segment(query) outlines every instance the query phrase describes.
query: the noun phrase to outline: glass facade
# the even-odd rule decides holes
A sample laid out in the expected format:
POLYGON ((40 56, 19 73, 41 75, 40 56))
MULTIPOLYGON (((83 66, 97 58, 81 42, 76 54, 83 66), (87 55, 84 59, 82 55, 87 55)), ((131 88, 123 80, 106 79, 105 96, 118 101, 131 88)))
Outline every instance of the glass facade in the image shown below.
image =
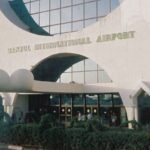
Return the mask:
POLYGON ((73 82, 85 84, 100 83, 105 83, 112 82, 111 80, 105 71, 99 67, 99 66, 89 59, 86 59, 82 61, 73 65, 64 72, 58 80, 58 82, 66 83, 70 83, 73 82))
POLYGON ((95 22, 101 18, 105 16, 118 6, 120 2, 119 1, 121 0, 23 0, 27 9, 36 22, 44 29, 50 33, 51 35, 77 31, 95 22))
POLYGON ((106 93, 98 94, 94 93, 96 94, 51 94, 43 95, 43 97, 38 95, 37 96, 33 95, 30 95, 29 97, 30 111, 35 111, 39 113, 42 113, 38 111, 41 110, 43 113, 48 112, 53 114, 56 115, 57 119, 58 119, 64 122, 71 121, 72 118, 77 117, 79 112, 80 112, 83 117, 86 118, 88 114, 92 114, 93 118, 95 116, 99 118, 103 124, 110 125, 111 125, 111 116, 114 112, 115 113, 117 117, 116 125, 118 125, 122 123, 127 120, 126 113, 126 112, 119 94, 117 93, 106 93))

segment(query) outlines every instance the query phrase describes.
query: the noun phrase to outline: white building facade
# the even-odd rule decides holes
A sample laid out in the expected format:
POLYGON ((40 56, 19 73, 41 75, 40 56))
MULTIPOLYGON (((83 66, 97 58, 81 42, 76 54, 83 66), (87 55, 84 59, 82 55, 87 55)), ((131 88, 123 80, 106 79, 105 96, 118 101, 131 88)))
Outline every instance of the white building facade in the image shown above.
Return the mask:
MULTIPOLYGON (((34 24, 29 20, 24 19, 24 16, 16 14, 19 10, 14 8, 18 8, 23 4, 16 0, 12 1, 4 0, 0 0, 0 44, 0 57, 0 89, 3 102, 6 111, 11 114, 14 110, 21 111, 25 113, 34 109, 44 109, 48 104, 52 112, 58 111, 60 113, 62 111, 62 120, 71 113, 71 117, 79 111, 83 113, 95 112, 101 112, 100 117, 104 113, 110 113, 114 110, 116 113, 120 113, 117 117, 125 117, 129 120, 135 119, 143 123, 147 123, 150 121, 147 116, 149 115, 150 73, 149 52, 150 26, 150 12, 149 8, 150 4, 149 0, 124 0, 113 10, 107 12, 103 11, 104 15, 98 16, 99 9, 96 10, 97 18, 93 14, 92 5, 98 7, 100 2, 99 0, 78 4, 74 4, 72 0, 70 5, 60 2, 61 9, 54 7, 53 11, 48 9, 49 13, 60 12, 58 20, 58 15, 54 16, 49 15, 51 18, 54 17, 54 21, 48 19, 48 25, 43 24, 34 16, 38 13, 31 11, 34 4, 26 2, 23 3, 37 23, 41 25, 43 29, 34 24), (104 77, 109 83, 103 82, 99 82, 99 73, 102 69, 95 69, 97 76, 83 72, 83 80, 81 81, 81 74, 76 76, 77 81, 74 81, 76 75, 66 76, 63 73, 68 69, 75 64, 82 61, 86 65, 86 59, 91 60, 96 63, 98 67, 103 68, 109 77, 104 77), (54 106, 50 107, 49 100, 44 102, 44 99, 53 99, 55 102, 54 96, 63 101, 63 97, 67 95, 70 99, 74 99, 74 103, 82 97, 83 103, 83 110, 78 107, 73 111, 72 100, 67 106, 59 105, 56 110, 54 106), (70 20, 63 18, 63 10, 66 11, 70 9, 71 13, 70 20), (76 8, 83 6, 83 18, 74 15, 78 12, 76 8), (84 102, 86 98, 99 100, 91 107, 92 103, 84 102), (99 99, 110 99, 107 97, 111 97, 111 102, 108 100, 106 105, 99 99), (115 104, 115 98, 119 95, 121 102, 115 104), (63 78, 65 79, 65 83, 59 82, 63 78), (89 17, 85 15, 90 11, 89 17), (79 23, 82 29, 78 29, 79 23), (38 104, 38 107, 31 106, 38 104), (85 79, 89 79, 89 84, 85 79), (67 110, 67 115, 63 114, 67 110), (91 83, 92 78, 95 82, 91 83), (35 99, 41 102, 37 103, 35 99), (66 81, 68 78, 68 84, 66 81)), ((39 13, 41 18, 45 10, 39 13)), ((84 70, 87 68, 83 65, 84 70)))

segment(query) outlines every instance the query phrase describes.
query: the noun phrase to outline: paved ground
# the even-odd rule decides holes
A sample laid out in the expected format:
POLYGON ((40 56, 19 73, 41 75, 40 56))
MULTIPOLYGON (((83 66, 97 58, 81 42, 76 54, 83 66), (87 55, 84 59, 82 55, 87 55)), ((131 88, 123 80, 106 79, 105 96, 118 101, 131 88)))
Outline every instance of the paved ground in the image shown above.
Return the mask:
POLYGON ((15 146, 9 145, 7 145, 0 143, 0 150, 22 150, 22 147, 15 146))
POLYGON ((7 145, 0 143, 0 150, 43 150, 42 148, 30 147, 26 147, 28 146, 24 147, 12 145, 7 145))
POLYGON ((0 144, 0 150, 8 150, 8 146, 3 144, 0 144))

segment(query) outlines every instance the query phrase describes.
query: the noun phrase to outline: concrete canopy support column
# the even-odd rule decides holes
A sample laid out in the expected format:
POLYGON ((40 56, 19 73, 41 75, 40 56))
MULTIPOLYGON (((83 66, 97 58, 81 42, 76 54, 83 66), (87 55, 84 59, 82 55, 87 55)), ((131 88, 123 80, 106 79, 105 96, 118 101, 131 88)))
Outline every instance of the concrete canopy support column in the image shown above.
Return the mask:
POLYGON ((0 93, 1 97, 2 96, 4 108, 4 111, 10 115, 12 115, 13 109, 13 101, 15 97, 16 93, 0 93))
POLYGON ((30 95, 24 94, 16 94, 16 96, 13 104, 14 108, 13 109, 13 113, 15 111, 20 113, 21 111, 24 115, 29 111, 28 108, 29 110, 28 97, 30 95))
MULTIPOLYGON (((136 118, 138 118, 137 114, 138 116, 137 112, 137 108, 135 104, 135 99, 132 97, 131 92, 132 94, 132 90, 131 90, 121 89, 123 90, 119 90, 121 91, 119 92, 121 97, 126 110, 127 116, 128 121, 134 120, 138 121, 138 119, 136 118)), ((129 128, 132 128, 131 124, 129 124, 129 128)))
POLYGON ((135 119, 138 123, 139 122, 139 118, 138 107, 138 96, 134 97, 132 97, 133 101, 133 107, 134 117, 134 121, 135 119))
MULTIPOLYGON (((128 120, 129 121, 135 120, 135 114, 134 107, 125 107, 126 109, 128 120)), ((129 126, 127 127, 132 128, 132 125, 130 124, 127 125, 129 126)))
POLYGON ((134 116, 136 121, 139 122, 139 118, 138 107, 136 105, 134 108, 134 112, 135 116, 134 116))

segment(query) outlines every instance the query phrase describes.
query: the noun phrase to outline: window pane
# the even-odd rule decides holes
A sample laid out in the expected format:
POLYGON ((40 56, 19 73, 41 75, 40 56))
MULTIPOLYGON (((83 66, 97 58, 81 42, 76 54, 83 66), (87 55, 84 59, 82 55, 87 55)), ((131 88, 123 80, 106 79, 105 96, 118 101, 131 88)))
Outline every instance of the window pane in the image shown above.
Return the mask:
POLYGON ((73 105, 84 105, 84 100, 82 95, 74 95, 73 98, 73 105))
POLYGON ((100 97, 100 105, 105 106, 112 106, 112 95, 110 94, 101 94, 100 97))
POLYGON ((62 33, 66 32, 70 32, 71 30, 71 23, 66 23, 68 24, 62 24, 61 27, 61 31, 62 33))
POLYGON ((44 27, 43 29, 49 33, 49 27, 44 27))
POLYGON ((61 82, 63 83, 67 83, 71 82, 71 74, 69 73, 63 73, 61 76, 61 82))
POLYGON ((95 1, 97 0, 85 0, 85 2, 95 1))
POLYGON ((82 29, 83 27, 83 21, 77 21, 79 22, 74 22, 73 25, 73 31, 78 31, 82 29))
POLYGON ((72 98, 71 95, 65 94, 66 95, 62 95, 61 98, 61 104, 66 106, 67 105, 71 105, 72 98))
POLYGON ((119 4, 119 0, 111 0, 111 10, 115 9, 119 4))
POLYGON ((65 8, 61 10, 61 21, 62 23, 67 22, 71 22, 71 7, 67 8, 65 8))
POLYGON ((83 3, 83 0, 73 0, 73 4, 78 4, 83 3))
POLYGON ((85 70, 97 70, 97 64, 92 61, 93 60, 87 59, 85 61, 85 70))
POLYGON ((71 4, 71 0, 61 0, 61 6, 63 7, 72 5, 71 4))
POLYGON ((30 4, 28 3, 24 5, 26 6, 27 9, 29 13, 30 11, 30 4))
POLYGON ((83 5, 77 5, 79 6, 74 6, 73 9, 73 18, 74 22, 76 20, 82 20, 83 18, 83 5))
POLYGON ((105 70, 103 69, 99 66, 98 65, 98 70, 105 70))
POLYGON ((69 67, 66 71, 65 69, 65 72, 71 72, 72 68, 73 67, 69 67))
POLYGON ((82 72, 75 72, 77 73, 73 73, 73 81, 77 82, 78 83, 84 83, 84 73, 82 72))
POLYGON ((120 94, 113 94, 113 101, 114 105, 122 105, 122 101, 120 96, 118 95, 120 94))
POLYGON ((110 11, 110 1, 108 0, 100 0, 102 1, 98 1, 98 16, 103 16, 107 15, 110 11))
POLYGON ((60 100, 60 96, 56 94, 52 94, 49 96, 50 102, 50 104, 53 105, 59 105, 60 100))
POLYGON ((50 29, 50 34, 56 34, 60 33, 60 25, 54 25, 56 26, 51 26, 50 29))
POLYGON ((29 0, 23 0, 23 2, 26 2, 24 3, 31 1, 29 0))
POLYGON ((36 14, 32 15, 32 17, 37 24, 39 24, 39 14, 36 14))
POLYGON ((60 8, 60 0, 51 0, 51 4, 50 2, 51 6, 51 10, 52 9, 60 8))
POLYGON ((43 12, 45 13, 40 13, 40 25, 43 26, 49 25, 49 12, 43 12))
POLYGON ((89 20, 85 20, 85 26, 88 26, 96 22, 96 19, 87 19, 89 20))
POLYGON ((31 5, 31 13, 34 13, 39 12, 39 1, 35 1, 37 2, 32 2, 31 5))
POLYGON ((51 26, 53 24, 60 24, 60 10, 53 10, 55 11, 51 11, 50 14, 50 22, 51 26))
POLYGON ((98 101, 98 95, 94 94, 96 95, 92 94, 86 94, 86 104, 89 105, 97 105, 98 101))
POLYGON ((85 82, 89 84, 92 83, 97 83, 97 72, 96 71, 93 71, 89 72, 85 72, 85 82))
POLYGON ((96 17, 96 2, 91 2, 93 3, 89 3, 85 4, 85 16, 86 20, 88 18, 96 17))
POLYGON ((40 11, 44 11, 49 10, 49 0, 40 0, 40 11))
POLYGON ((112 82, 110 78, 104 70, 100 70, 99 72, 98 70, 98 79, 99 83, 105 83, 112 82))
POLYGON ((83 71, 84 69, 84 61, 82 61, 73 65, 73 71, 83 71))

